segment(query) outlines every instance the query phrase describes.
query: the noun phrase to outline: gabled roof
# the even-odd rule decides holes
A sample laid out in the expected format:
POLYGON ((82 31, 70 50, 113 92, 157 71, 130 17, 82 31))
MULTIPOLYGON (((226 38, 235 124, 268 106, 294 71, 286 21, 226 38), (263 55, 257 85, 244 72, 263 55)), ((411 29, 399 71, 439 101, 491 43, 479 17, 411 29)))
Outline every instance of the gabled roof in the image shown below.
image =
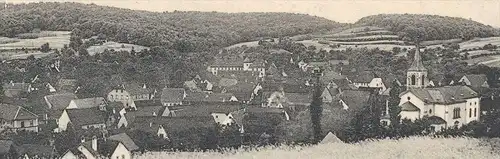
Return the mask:
POLYGON ((182 106, 175 110, 175 116, 178 117, 185 117, 206 116, 211 116, 211 113, 223 113, 228 114, 242 109, 241 105, 238 103, 216 103, 218 104, 210 103, 200 103, 195 105, 187 106, 182 106))
MULTIPOLYGON (((330 83, 331 82, 335 80, 347 79, 346 78, 346 77, 342 75, 340 75, 340 73, 329 70, 323 72, 323 76, 320 77, 320 81, 324 84, 330 83)), ((370 80, 371 82, 371 79, 370 80)))
POLYGON ((0 118, 6 120, 12 121, 13 120, 20 120, 37 119, 38 117, 37 115, 20 106, 17 106, 9 104, 0 104, 0 109, 3 111, 0 111, 0 118))
POLYGON ((357 90, 346 90, 339 94, 339 98, 344 102, 346 103, 350 110, 351 109, 359 110, 364 107, 368 104, 371 93, 372 92, 357 90))
POLYGON ((473 74, 469 75, 465 75, 465 77, 469 80, 471 84, 470 86, 475 88, 479 88, 480 87, 488 80, 486 75, 482 74, 473 74))
POLYGON ((87 125, 100 124, 104 124, 106 120, 106 116, 104 112, 101 111, 96 108, 88 108, 84 109, 68 109, 64 110, 68 113, 68 115, 72 124, 78 127, 84 126, 87 125))
POLYGON ((421 110, 412 103, 408 101, 404 103, 401 105, 401 111, 419 111, 421 110))
POLYGON ((166 106, 162 106, 160 105, 158 106, 153 106, 141 107, 134 111, 127 112, 127 114, 130 113, 135 115, 136 116, 161 116, 165 110, 166 106))
POLYGON ((48 95, 44 97, 52 106, 51 110, 52 109, 57 110, 61 110, 67 108, 72 99, 73 100, 78 98, 77 97, 74 93, 61 93, 59 94, 48 95))
POLYGON ((140 95, 149 94, 153 93, 154 90, 148 87, 144 88, 143 86, 145 85, 141 85, 136 83, 127 83, 125 84, 124 85, 124 90, 125 90, 131 95, 140 95))
POLYGON ((160 100, 141 100, 137 101, 134 101, 134 103, 139 110, 139 107, 145 107, 158 106, 162 106, 162 104, 160 100))
POLYGON ((121 133, 119 134, 113 135, 107 138, 110 140, 113 140, 121 142, 129 151, 135 151, 139 149, 139 148, 135 143, 130 137, 130 136, 125 133, 121 133))
POLYGON ((56 156, 56 154, 55 150, 52 146, 46 145, 25 144, 24 144, 23 145, 15 146, 16 148, 17 153, 22 156, 27 155, 30 157, 33 157, 37 156, 41 158, 44 157, 48 158, 52 158, 56 156))
POLYGON ((230 97, 235 96, 231 93, 213 93, 211 94, 210 94, 202 101, 207 102, 227 102, 232 98, 230 97))
POLYGON ((352 82, 357 83, 369 83, 373 80, 372 79, 376 78, 376 76, 374 72, 370 71, 361 71, 363 72, 358 72, 357 74, 350 76, 349 77, 352 82))
POLYGON ((57 82, 58 87, 69 86, 73 86, 73 87, 77 85, 77 80, 75 79, 59 79, 58 84, 57 82))
POLYGON ((103 104, 105 104, 105 99, 102 97, 95 97, 93 98, 75 99, 72 100, 76 105, 78 109, 82 109, 98 107, 103 104))
POLYGON ((337 65, 341 64, 345 65, 349 65, 349 61, 347 60, 329 60, 329 64, 332 65, 337 65))
POLYGON ((459 86, 448 86, 432 88, 414 89, 410 89, 400 94, 400 96, 401 96, 409 92, 413 93, 416 96, 421 100, 428 103, 450 104, 457 103, 465 102, 467 100, 465 99, 475 98, 479 96, 479 94, 467 86, 463 86, 457 85, 459 86))
POLYGON ((185 133, 190 130, 194 128, 204 128, 215 129, 215 120, 210 116, 198 116, 196 117, 137 117, 132 126, 132 130, 138 130, 152 133, 156 134, 160 126, 164 128, 168 135, 175 135, 179 133, 185 133))
POLYGON ((161 98, 161 102, 164 103, 173 103, 182 102, 182 101, 184 98, 185 89, 183 88, 163 88, 162 91, 161 98))
POLYGON ((323 139, 320 143, 322 144, 333 143, 343 143, 343 141, 341 140, 335 135, 331 132, 329 132, 323 139))
POLYGON ((0 140, 0 155, 6 154, 9 153, 9 152, 11 149, 13 145, 13 141, 9 140, 0 140))

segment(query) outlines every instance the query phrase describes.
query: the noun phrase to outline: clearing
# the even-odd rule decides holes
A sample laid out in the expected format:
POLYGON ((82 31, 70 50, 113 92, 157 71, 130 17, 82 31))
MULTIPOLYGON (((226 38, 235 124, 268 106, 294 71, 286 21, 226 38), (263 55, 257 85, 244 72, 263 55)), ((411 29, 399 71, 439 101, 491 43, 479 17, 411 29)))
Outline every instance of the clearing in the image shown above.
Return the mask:
POLYGON ((496 45, 500 45, 500 37, 491 37, 487 38, 476 38, 472 40, 467 41, 460 43, 460 49, 463 50, 477 48, 481 48, 486 45, 489 44, 496 45))
POLYGON ((493 56, 484 56, 476 58, 466 60, 466 62, 470 65, 479 64, 483 64, 490 67, 500 67, 500 55, 495 55, 493 56))
POLYGON ((149 49, 149 47, 131 44, 121 43, 110 41, 106 42, 101 45, 97 45, 89 47, 87 50, 91 56, 97 53, 101 53, 105 51, 103 50, 109 49, 107 50, 124 51, 129 51, 129 52, 133 49, 137 52, 141 51, 145 49, 149 49))
MULTIPOLYGON (((46 43, 49 43, 50 48, 56 49, 60 49, 64 47, 65 44, 69 44, 70 35, 70 31, 43 31, 39 33, 28 33, 31 34, 39 34, 39 38, 33 39, 8 38, 4 37, 0 37, 0 50, 12 50, 25 48, 28 49, 40 48, 40 46, 46 43)), ((26 34, 21 34, 19 35, 23 36, 26 34)))
POLYGON ((491 145, 497 143, 490 139, 485 141, 480 139, 470 138, 441 138, 419 137, 411 137, 399 140, 392 140, 388 139, 375 141, 368 141, 355 144, 336 143, 322 144, 313 146, 297 147, 291 147, 287 146, 260 148, 256 150, 235 150, 224 153, 214 152, 150 152, 137 157, 140 159, 175 159, 184 158, 211 159, 215 158, 224 159, 259 158, 288 159, 312 158, 317 159, 346 158, 363 159, 371 158, 378 159, 396 158, 419 159, 466 158, 481 158, 487 159, 500 158, 500 154, 492 152, 491 145))

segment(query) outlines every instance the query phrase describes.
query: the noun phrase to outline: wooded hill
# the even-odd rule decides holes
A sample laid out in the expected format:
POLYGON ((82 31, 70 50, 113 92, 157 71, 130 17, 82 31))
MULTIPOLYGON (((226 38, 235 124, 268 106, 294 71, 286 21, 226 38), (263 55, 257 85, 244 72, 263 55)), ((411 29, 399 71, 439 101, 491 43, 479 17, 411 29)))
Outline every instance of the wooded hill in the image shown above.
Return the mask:
POLYGON ((484 37, 499 36, 499 30, 475 21, 469 20, 462 18, 433 15, 411 14, 380 14, 362 18, 355 23, 356 26, 374 26, 386 28, 391 31, 396 33, 405 40, 412 40, 418 35, 420 36, 420 40, 441 40, 461 38, 467 40, 477 37, 484 37))
POLYGON ((181 51, 198 51, 217 46, 226 46, 240 42, 255 40, 261 37, 271 37, 290 36, 328 30, 341 26, 342 24, 323 18, 303 14, 283 13, 229 13, 207 12, 185 12, 177 11, 164 13, 133 10, 77 3, 31 3, 25 4, 9 5, 8 9, 0 11, 0 36, 12 37, 18 34, 29 32, 36 28, 55 31, 70 31, 77 28, 81 31, 79 36, 84 38, 97 35, 101 33, 106 35, 109 40, 148 46, 170 46, 181 51))

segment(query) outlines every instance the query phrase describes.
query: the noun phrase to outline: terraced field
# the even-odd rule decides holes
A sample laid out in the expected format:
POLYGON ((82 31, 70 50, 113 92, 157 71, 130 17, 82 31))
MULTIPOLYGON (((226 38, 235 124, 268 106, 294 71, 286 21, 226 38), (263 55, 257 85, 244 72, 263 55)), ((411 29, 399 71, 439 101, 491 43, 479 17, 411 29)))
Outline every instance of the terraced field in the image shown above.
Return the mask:
POLYGON ((133 49, 138 52, 145 49, 149 49, 149 47, 142 46, 138 45, 121 43, 114 42, 110 41, 111 42, 107 42, 102 45, 98 45, 89 47, 87 50, 91 56, 95 54, 104 52, 104 50, 108 49, 108 50, 123 51, 129 51, 129 52, 133 49))
POLYGON ((66 31, 43 31, 39 33, 36 34, 40 34, 39 38, 34 39, 30 39, 12 38, 0 37, 0 51, 3 50, 7 50, 20 49, 24 48, 29 49, 39 48, 42 44, 49 43, 50 48, 58 49, 63 48, 65 44, 69 44, 70 32, 66 31))

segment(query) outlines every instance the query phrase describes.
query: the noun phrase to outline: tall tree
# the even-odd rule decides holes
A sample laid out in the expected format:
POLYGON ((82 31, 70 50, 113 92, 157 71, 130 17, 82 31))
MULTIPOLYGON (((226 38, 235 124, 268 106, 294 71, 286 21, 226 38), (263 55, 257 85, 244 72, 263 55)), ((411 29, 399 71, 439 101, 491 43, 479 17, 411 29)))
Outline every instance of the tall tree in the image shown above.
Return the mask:
POLYGON ((321 90, 320 81, 319 83, 320 74, 320 70, 315 70, 316 82, 314 86, 315 88, 313 96, 313 100, 310 106, 309 110, 310 110, 312 126, 313 129, 314 143, 316 143, 320 142, 322 137, 321 134, 321 123, 322 107, 321 90))

